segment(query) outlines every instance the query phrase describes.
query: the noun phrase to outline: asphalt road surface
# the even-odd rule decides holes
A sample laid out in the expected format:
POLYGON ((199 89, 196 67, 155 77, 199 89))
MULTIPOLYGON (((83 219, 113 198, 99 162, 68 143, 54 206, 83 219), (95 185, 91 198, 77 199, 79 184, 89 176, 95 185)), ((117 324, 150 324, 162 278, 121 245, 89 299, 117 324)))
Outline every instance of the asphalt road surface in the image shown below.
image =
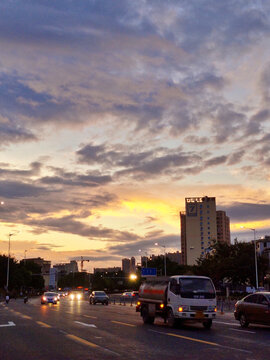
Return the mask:
POLYGON ((205 330, 201 324, 190 324, 174 329, 169 328, 161 319, 156 319, 154 325, 144 325, 139 314, 135 312, 135 306, 128 305, 124 306, 110 304, 109 306, 97 305, 91 305, 86 301, 74 301, 64 298, 56 305, 40 305, 40 299, 31 299, 26 305, 19 299, 10 301, 8 305, 0 302, 0 360, 60 360, 117 359, 168 360, 172 359, 211 360, 265 360, 270 359, 270 328, 257 325, 251 325, 246 329, 241 329, 238 323, 233 318, 232 314, 219 315, 210 330, 205 330))

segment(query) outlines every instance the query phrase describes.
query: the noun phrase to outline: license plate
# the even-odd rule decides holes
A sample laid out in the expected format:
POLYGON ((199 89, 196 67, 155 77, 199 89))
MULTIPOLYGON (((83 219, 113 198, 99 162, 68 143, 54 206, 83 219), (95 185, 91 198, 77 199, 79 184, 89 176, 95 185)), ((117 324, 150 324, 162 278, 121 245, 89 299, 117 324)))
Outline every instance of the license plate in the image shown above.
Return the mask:
POLYGON ((196 311, 195 318, 200 318, 198 319, 204 318, 204 315, 202 311, 196 311))

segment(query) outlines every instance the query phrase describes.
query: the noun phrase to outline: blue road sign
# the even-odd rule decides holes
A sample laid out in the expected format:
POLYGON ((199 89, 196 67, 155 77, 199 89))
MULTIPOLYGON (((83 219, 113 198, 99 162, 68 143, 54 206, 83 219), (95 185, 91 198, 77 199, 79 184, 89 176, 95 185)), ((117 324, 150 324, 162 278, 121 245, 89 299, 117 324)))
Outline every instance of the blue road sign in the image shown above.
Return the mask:
POLYGON ((155 268, 142 268, 141 271, 141 275, 142 277, 153 276, 157 276, 157 269, 155 268))

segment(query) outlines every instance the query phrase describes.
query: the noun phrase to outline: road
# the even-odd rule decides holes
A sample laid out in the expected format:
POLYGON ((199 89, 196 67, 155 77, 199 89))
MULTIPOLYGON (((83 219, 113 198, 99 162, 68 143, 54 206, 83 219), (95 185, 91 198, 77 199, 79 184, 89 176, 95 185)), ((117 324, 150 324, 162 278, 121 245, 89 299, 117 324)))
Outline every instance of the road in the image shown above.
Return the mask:
POLYGON ((241 329, 231 314, 219 315, 211 330, 204 329, 201 324, 186 325, 176 329, 171 329, 158 318, 153 325, 144 325, 139 314, 135 312, 135 307, 130 305, 124 306, 110 304, 109 306, 91 305, 86 301, 72 301, 68 299, 62 299, 58 305, 40 305, 40 299, 32 299, 25 305, 21 299, 11 300, 9 304, 0 303, 0 360, 63 360, 114 359, 173 360, 177 359, 208 360, 264 360, 270 357, 270 327, 252 326, 246 329, 241 329))

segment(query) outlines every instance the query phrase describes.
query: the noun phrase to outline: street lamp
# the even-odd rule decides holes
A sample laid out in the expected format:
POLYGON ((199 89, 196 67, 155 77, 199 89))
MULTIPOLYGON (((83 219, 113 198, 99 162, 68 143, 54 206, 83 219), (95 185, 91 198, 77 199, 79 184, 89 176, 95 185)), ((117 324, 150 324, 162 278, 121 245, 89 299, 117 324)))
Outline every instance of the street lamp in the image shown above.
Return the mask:
POLYGON ((9 279, 9 271, 10 255, 10 241, 12 236, 15 235, 16 235, 17 231, 16 233, 10 233, 8 234, 9 240, 8 251, 8 255, 7 270, 7 277, 6 286, 6 290, 8 293, 9 279))
POLYGON ((164 245, 160 245, 157 243, 155 243, 155 246, 159 246, 164 248, 164 275, 167 276, 166 267, 166 246, 164 245))
POLYGON ((245 228, 249 230, 253 231, 254 235, 254 243, 255 259, 255 268, 256 284, 256 289, 258 289, 258 276, 257 261, 257 257, 256 240, 256 229, 252 228, 246 228, 245 226, 241 226, 241 228, 245 228))

